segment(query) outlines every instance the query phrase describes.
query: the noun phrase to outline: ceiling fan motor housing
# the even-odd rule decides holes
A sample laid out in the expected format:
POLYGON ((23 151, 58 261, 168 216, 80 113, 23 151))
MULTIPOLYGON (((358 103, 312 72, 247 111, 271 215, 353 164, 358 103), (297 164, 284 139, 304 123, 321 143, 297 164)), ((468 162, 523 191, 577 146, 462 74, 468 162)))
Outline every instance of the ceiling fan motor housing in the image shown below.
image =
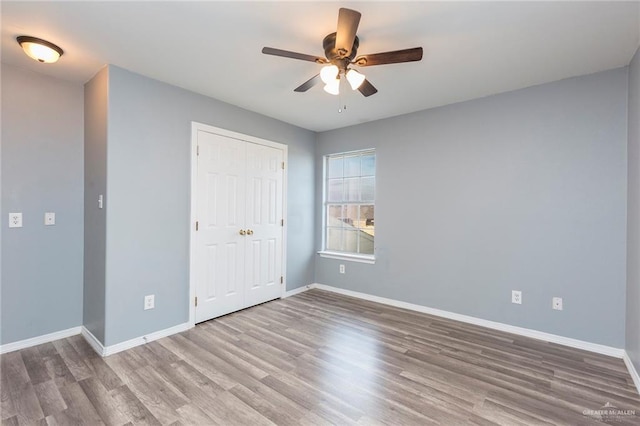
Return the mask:
POLYGON ((357 36, 354 38, 354 42, 350 52, 338 51, 335 46, 336 38, 336 32, 327 35, 323 40, 323 46, 326 58, 333 64, 337 66, 341 71, 345 71, 349 65, 357 55, 357 50, 359 46, 359 40, 357 36))

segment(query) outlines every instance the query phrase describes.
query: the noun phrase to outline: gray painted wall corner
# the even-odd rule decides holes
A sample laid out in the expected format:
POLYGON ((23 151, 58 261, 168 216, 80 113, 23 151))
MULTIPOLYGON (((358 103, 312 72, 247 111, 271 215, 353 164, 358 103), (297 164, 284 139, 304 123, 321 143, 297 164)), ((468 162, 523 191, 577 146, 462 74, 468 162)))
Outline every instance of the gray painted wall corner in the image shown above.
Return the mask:
POLYGON ((319 134, 316 163, 317 203, 322 203, 322 155, 371 147, 377 151, 376 265, 348 263, 346 275, 338 274, 338 261, 316 257, 316 281, 325 284, 619 348, 624 346, 626 206, 626 136, 627 68, 570 79, 319 134), (511 290, 522 290, 524 303, 516 306, 510 303, 511 290), (565 308, 561 312, 550 309, 553 296, 563 297, 565 308))
POLYGON ((626 300, 626 350, 637 371, 640 372, 640 48, 636 52, 629 68, 628 124, 628 189, 627 212, 627 277, 626 300))
POLYGON ((108 204, 107 189, 107 130, 109 101, 108 96, 109 72, 108 67, 103 67, 90 81, 85 84, 84 97, 85 120, 84 191, 84 219, 85 223, 84 246, 83 324, 103 345, 105 342, 105 277, 106 247, 106 217, 108 204), (101 194, 103 196, 104 208, 100 209, 98 205, 98 198, 101 194))
POLYGON ((288 194, 288 283, 291 289, 313 282, 314 184, 313 168, 315 133, 109 65, 109 105, 107 163, 108 209, 106 221, 106 315, 105 345, 111 345, 188 321, 189 258, 189 210, 191 121, 195 121, 289 145, 288 194), (142 309, 143 297, 148 294, 155 294, 156 308, 147 312, 142 309))
POLYGON ((315 278, 315 228, 318 209, 315 203, 315 133, 312 138, 296 139, 298 143, 289 145, 288 152, 287 189, 289 194, 286 207, 287 227, 287 287, 288 291, 313 283, 315 278))
POLYGON ((1 345, 78 326, 82 324, 83 202, 83 95, 81 86, 2 63, 2 127, 2 266, 1 345), (23 212, 23 228, 9 229, 6 219, 9 212, 23 212), (44 226, 44 212, 56 212, 55 226, 44 226))

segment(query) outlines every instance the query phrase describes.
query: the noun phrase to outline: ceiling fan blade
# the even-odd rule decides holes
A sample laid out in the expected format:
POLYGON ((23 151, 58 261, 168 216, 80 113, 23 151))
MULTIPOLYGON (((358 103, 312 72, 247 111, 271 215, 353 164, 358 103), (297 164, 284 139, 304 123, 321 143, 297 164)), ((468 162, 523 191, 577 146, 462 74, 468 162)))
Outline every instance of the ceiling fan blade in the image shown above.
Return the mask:
POLYGON ((335 46, 336 52, 338 52, 347 57, 353 46, 361 16, 359 12, 350 9, 340 8, 339 12, 335 46))
POLYGON ((378 91, 369 81, 365 79, 361 85, 359 86, 358 90, 366 97, 370 96, 378 92, 378 91))
POLYGON ((313 77, 302 84, 295 89, 293 90, 296 92, 305 92, 314 86, 319 82, 321 81, 320 76, 320 74, 318 74, 313 77))
POLYGON ((323 64, 328 62, 325 58, 294 52, 278 49, 267 47, 262 48, 262 53, 265 54, 296 59, 302 60, 319 63, 323 64))
POLYGON ((423 55, 423 51, 422 47, 393 51, 359 56, 355 59, 354 63, 359 66, 369 66, 418 61, 422 59, 423 55))

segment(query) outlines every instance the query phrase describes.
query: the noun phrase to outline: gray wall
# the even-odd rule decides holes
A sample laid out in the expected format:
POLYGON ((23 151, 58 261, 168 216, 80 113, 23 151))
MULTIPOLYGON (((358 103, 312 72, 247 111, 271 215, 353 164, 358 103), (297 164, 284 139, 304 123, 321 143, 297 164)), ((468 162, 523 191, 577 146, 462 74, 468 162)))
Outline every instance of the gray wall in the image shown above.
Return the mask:
POLYGON ((627 218, 627 284, 626 305, 627 309, 626 326, 626 350, 635 366, 636 370, 640 372, 640 48, 636 53, 629 68, 628 126, 628 185, 627 218))
POLYGON ((105 67, 85 85, 84 97, 85 115, 84 188, 84 221, 85 225, 84 244, 84 263, 83 324, 99 341, 104 341, 105 327, 105 274, 106 252, 106 215, 108 204, 103 204, 103 209, 98 209, 98 200, 99 194, 106 198, 107 136, 108 104, 108 68, 105 67))
POLYGON ((288 194, 288 247, 287 270, 288 290, 314 282, 314 175, 315 133, 114 67, 109 66, 108 103, 106 255, 106 322, 104 344, 111 345, 188 321, 189 269, 189 210, 191 122, 196 121, 289 145, 288 194), (143 296, 155 293, 155 310, 143 311, 143 296))
POLYGON ((1 315, 0 319, 1 329, 0 343, 5 344, 82 325, 83 203, 83 85, 72 84, 11 66, 2 63, 1 81, 2 136, 2 195, 1 222, 2 230, 1 315), (22 212, 24 228, 8 229, 8 212, 22 212), (44 227, 44 212, 56 212, 56 225, 44 227))
POLYGON ((640 149, 638 139, 638 52, 629 72, 628 196, 626 178, 626 68, 577 78, 321 134, 314 163, 314 133, 113 67, 101 71, 85 88, 86 137, 83 186, 83 87, 2 64, 2 218, 10 211, 23 211, 25 228, 9 230, 2 221, 1 344, 8 343, 84 324, 107 346, 187 321, 188 271, 188 210, 190 121, 197 121, 289 144, 288 290, 314 281, 622 348, 625 338, 625 212, 628 217, 626 348, 639 369, 640 302, 639 223, 640 149), (378 152, 377 264, 369 265, 318 258, 314 275, 314 220, 314 201, 321 203, 321 158, 324 154, 374 146, 378 152), (156 310, 142 311, 143 294, 156 293, 156 310), (524 305, 516 306, 509 303, 510 289, 523 290, 524 305), (552 295, 565 298, 565 310, 557 313, 549 308, 552 295), (56 211, 57 225, 45 228, 42 223, 44 211, 56 211), (105 210, 97 211, 97 193, 106 193, 105 210), (86 222, 83 293, 83 210, 86 222), (347 273, 339 276, 337 264, 347 263, 347 273))
MULTIPOLYGON (((476 100, 323 133, 318 137, 316 167, 317 203, 322 203, 322 156, 330 153, 374 147, 377 153, 376 265, 316 258, 316 282, 615 347, 624 348, 626 219, 627 68, 547 84, 476 100), (523 305, 510 304, 511 289, 523 291, 523 305), (564 311, 551 310, 552 296, 564 297, 564 311), (346 275, 338 274, 338 264, 346 263, 346 275)), ((322 241, 318 230, 315 241, 322 241)))

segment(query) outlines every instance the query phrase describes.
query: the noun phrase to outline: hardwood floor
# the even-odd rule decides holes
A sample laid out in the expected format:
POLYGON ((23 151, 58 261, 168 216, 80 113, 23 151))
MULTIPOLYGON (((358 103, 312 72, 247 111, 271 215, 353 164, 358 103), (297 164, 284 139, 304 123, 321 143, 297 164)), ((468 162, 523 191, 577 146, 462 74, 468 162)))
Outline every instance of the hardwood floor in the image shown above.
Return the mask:
POLYGON ((601 424, 640 425, 640 398, 621 360, 318 290, 265 304, 197 325, 194 329, 104 358, 97 356, 80 335, 1 356, 1 408, 3 425, 41 424, 58 425, 78 424, 289 425, 361 424, 370 425, 441 425, 601 424), (606 410, 604 419, 596 412, 606 410))

